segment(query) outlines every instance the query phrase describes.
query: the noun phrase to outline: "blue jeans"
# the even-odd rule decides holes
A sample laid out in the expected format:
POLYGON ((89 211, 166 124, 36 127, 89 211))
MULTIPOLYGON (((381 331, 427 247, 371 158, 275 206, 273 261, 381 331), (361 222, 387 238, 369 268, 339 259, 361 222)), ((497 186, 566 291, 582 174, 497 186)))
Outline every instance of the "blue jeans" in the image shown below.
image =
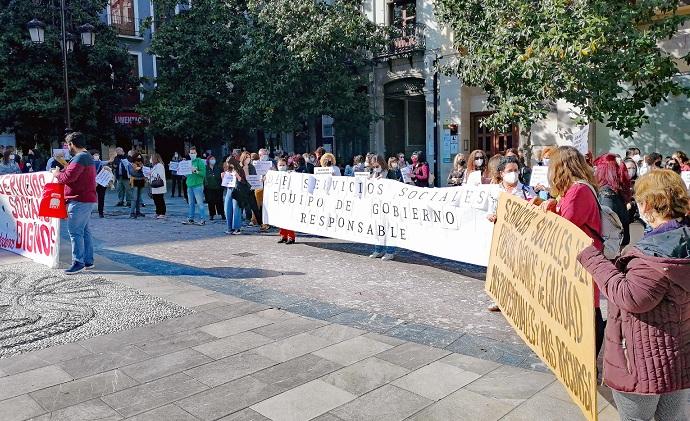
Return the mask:
POLYGON ((132 187, 132 191, 133 195, 131 203, 130 214, 133 215, 139 215, 141 214, 140 210, 142 201, 142 192, 145 187, 132 187))
POLYGON ((375 245, 374 252, 374 253, 393 254, 397 251, 396 247, 380 245, 375 245))
POLYGON ((236 200, 232 199, 232 195, 233 189, 228 188, 225 195, 224 200, 224 207, 226 216, 226 220, 228 231, 237 230, 241 228, 241 210, 236 200))
POLYGON ((93 251, 93 244, 89 224, 89 222, 94 205, 94 203, 89 203, 72 201, 68 203, 68 230, 71 242, 72 250, 72 258, 73 262, 78 262, 84 264, 93 264, 94 260, 93 251))
POLYGON ((195 208, 198 204, 199 211, 199 215, 200 221, 206 221, 206 208, 203 203, 204 201, 204 189, 202 184, 201 186, 189 187, 187 189, 188 194, 189 206, 188 219, 193 220, 195 215, 195 208))

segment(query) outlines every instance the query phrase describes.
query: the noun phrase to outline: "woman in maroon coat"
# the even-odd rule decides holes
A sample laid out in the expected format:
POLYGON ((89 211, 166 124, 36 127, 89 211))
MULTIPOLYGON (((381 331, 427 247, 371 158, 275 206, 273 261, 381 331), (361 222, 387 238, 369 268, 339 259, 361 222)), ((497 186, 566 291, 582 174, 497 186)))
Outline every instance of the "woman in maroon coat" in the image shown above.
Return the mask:
POLYGON ((649 420, 653 418, 658 421, 685 420, 690 380, 690 222, 687 217, 690 207, 688 193, 680 176, 670 170, 656 170, 637 180, 635 196, 642 217, 652 228, 637 245, 628 249, 614 262, 609 261, 596 247, 589 247, 580 254, 579 260, 593 276, 594 280, 609 301, 604 354, 604 381, 611 388, 622 420, 649 420))

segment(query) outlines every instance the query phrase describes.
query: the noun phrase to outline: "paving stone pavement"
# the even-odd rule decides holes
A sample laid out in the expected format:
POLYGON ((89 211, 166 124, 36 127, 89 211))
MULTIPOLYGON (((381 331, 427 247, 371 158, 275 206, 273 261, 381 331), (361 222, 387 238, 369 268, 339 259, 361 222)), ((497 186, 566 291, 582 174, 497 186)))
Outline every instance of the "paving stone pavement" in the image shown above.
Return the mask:
MULTIPOLYGON (((462 312, 480 311, 482 282, 459 274, 473 270, 442 261, 435 268, 432 258, 412 256, 402 262, 373 262, 355 253, 301 244, 283 253, 269 236, 212 237, 218 226, 182 228, 171 221, 128 221, 113 217, 95 221, 100 242, 96 263, 100 276, 192 309, 194 314, 0 360, 0 420, 257 420, 309 420, 332 421, 359 420, 580 420, 585 419, 552 374, 545 373, 518 341, 511 341, 506 326, 466 325, 462 312), (444 290, 451 289, 417 317, 416 309, 424 309, 423 302, 444 290), (446 301, 466 296, 468 288, 475 298, 454 304, 446 301), (391 278, 369 281, 370 274, 391 274, 391 278), (351 295, 357 284, 362 295, 357 304, 351 295), (402 312, 404 300, 411 300, 410 308, 402 312), (421 290, 395 297, 408 288, 421 290), (242 257, 234 254, 255 252, 256 256, 242 257), (314 281, 314 288, 298 289, 314 281), (133 236, 142 240, 131 246, 133 236)), ((600 421, 616 420, 617 414, 608 397, 599 396, 600 421)), ((0 265, 17 261, 17 257, 0 252, 0 265)))

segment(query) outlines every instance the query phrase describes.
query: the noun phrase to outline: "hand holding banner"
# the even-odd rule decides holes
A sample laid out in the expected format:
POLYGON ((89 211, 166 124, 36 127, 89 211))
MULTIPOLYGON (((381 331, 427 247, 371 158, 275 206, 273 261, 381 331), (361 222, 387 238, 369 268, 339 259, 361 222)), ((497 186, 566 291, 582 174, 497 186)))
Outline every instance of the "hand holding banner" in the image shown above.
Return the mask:
POLYGON ((591 244, 591 239, 579 228, 567 220, 553 213, 546 213, 519 198, 501 193, 486 280, 486 290, 499 306, 503 314, 520 336, 554 373, 589 420, 597 420, 597 381, 595 348, 593 279, 577 260, 578 253, 591 244))

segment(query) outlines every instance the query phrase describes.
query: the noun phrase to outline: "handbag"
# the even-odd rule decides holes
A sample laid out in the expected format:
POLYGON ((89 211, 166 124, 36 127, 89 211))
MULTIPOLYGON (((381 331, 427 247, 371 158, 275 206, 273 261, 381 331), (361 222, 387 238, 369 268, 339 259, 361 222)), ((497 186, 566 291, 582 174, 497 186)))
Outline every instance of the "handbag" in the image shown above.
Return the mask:
POLYGON ((45 183, 44 188, 39 207, 39 217, 47 217, 63 219, 67 218, 67 209, 64 191, 64 185, 60 183, 45 183))
POLYGON ((164 187, 164 182, 160 176, 156 176, 150 183, 150 186, 153 188, 160 188, 164 187))

